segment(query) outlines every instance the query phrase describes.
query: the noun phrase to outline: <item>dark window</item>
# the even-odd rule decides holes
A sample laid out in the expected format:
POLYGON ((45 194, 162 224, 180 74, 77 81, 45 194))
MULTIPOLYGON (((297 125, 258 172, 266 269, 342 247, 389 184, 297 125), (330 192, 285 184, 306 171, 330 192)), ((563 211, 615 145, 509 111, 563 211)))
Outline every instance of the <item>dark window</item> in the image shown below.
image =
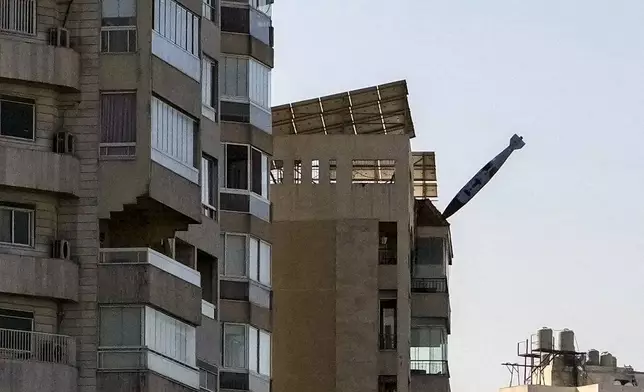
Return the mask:
POLYGON ((227 32, 244 33, 248 34, 250 30, 249 8, 225 7, 221 7, 221 30, 227 32))
POLYGON ((219 189, 218 188, 218 162, 216 159, 204 154, 202 158, 201 168, 202 180, 201 187, 202 185, 202 203, 204 207, 204 213, 211 218, 215 219, 217 210, 219 189))
POLYGON ((118 156, 134 156, 136 152, 136 93, 103 93, 101 96, 101 143, 100 149, 101 155, 118 156))
POLYGON ((227 211, 244 212, 250 212, 250 199, 249 195, 228 193, 222 192, 220 196, 220 202, 221 210, 227 211))
POLYGON ((439 237, 418 237, 416 243, 417 243, 416 248, 417 249, 416 256, 416 264, 429 265, 442 265, 444 257, 444 239, 439 237))
POLYGON ((379 376, 379 388, 378 392, 396 392, 397 388, 397 377, 392 375, 393 376, 379 376))
POLYGON ((379 222, 379 264, 397 264, 397 222, 379 222))
POLYGON ((248 301, 249 297, 248 291, 249 289, 248 282, 241 282, 233 281, 221 280, 220 285, 220 298, 223 299, 231 300, 248 301))
POLYGON ((255 149, 252 149, 251 154, 251 162, 252 166, 251 171, 251 191, 257 194, 262 195, 262 156, 261 152, 255 149))
POLYGON ((248 146, 244 145, 238 145, 226 144, 226 187, 230 189, 239 189, 248 190, 248 146))
POLYGON ((396 299, 380 300, 380 348, 388 350, 396 348, 397 330, 397 303, 396 299))
POLYGON ((33 245, 33 210, 23 209, 0 205, 0 243, 4 243, 20 245, 33 245))
POLYGON ((34 139, 35 107, 35 101, 21 98, 5 96, 0 96, 0 135, 32 140, 34 139))
POLYGON ((5 358, 20 357, 24 355, 29 355, 31 351, 31 337, 29 333, 33 330, 33 320, 34 316, 32 312, 19 311, 4 309, 0 309, 0 356, 5 358))
POLYGON ((251 122, 250 121, 250 105, 247 103, 242 103, 222 101, 221 104, 221 120, 224 121, 247 123, 251 122))
POLYGON ((210 106, 217 110, 219 105, 219 67, 218 62, 213 60, 210 64, 210 70, 211 84, 210 88, 211 98, 210 106))
POLYGON ((197 269, 201 276, 202 298, 203 299, 211 303, 216 303, 217 299, 216 294, 217 296, 217 260, 204 252, 199 251, 197 257, 197 269))

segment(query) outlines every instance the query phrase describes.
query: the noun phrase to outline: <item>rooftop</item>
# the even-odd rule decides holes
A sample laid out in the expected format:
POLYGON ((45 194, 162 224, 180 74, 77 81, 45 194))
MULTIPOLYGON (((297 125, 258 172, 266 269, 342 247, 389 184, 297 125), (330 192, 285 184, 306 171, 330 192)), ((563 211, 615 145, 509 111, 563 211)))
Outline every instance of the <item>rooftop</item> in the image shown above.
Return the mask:
POLYGON ((277 106, 272 109, 273 129, 273 135, 314 134, 349 134, 362 135, 385 134, 407 135, 411 138, 415 136, 413 124, 407 98, 408 92, 406 81, 402 80, 390 83, 277 106))

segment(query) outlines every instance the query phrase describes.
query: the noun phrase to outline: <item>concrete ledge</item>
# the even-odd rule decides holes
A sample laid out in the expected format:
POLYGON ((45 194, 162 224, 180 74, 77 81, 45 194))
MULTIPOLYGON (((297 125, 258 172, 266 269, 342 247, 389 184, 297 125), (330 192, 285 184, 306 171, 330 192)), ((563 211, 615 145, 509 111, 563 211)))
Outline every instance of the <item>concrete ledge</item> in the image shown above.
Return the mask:
POLYGON ((146 264, 141 265, 133 264, 100 264, 98 271, 98 301, 102 304, 149 304, 186 321, 194 325, 201 325, 201 289, 154 266, 146 264))
POLYGON ((416 374, 413 371, 411 374, 411 385, 410 392, 423 392, 427 391, 438 392, 450 392, 450 388, 449 377, 444 375, 438 375, 416 374))
POLYGON ((153 199, 171 208, 185 216, 191 219, 193 224, 201 223, 202 217, 201 189, 199 185, 191 182, 178 174, 152 161, 151 166, 149 190, 149 196, 153 199))
POLYGON ((61 391, 70 392, 74 392, 78 391, 77 380, 77 370, 73 367, 65 365, 32 361, 24 361, 0 359, 0 390, 3 392, 57 392, 61 391))
POLYGON ((0 254, 0 292, 4 293, 52 298, 70 301, 78 302, 79 272, 79 266, 73 261, 58 259, 41 258, 26 256, 0 254))
POLYGON ((246 301, 242 301, 222 299, 220 301, 220 322, 225 323, 225 322, 234 323, 250 324, 258 328, 271 332, 272 330, 272 325, 271 310, 256 305, 246 301))
POLYGON ((36 43, 0 38, 0 74, 0 78, 16 79, 28 82, 42 83, 65 89, 79 90, 80 76, 80 55, 72 49, 47 45, 43 43, 36 43))
POLYGON ((97 371, 97 390, 101 391, 120 392, 144 391, 185 392, 194 392, 194 389, 159 375, 151 371, 131 372, 107 372, 97 371))
POLYGON ((274 60, 274 50, 268 45, 247 34, 242 34, 225 32, 221 31, 221 52, 228 54, 246 55, 254 58, 270 68, 273 68, 274 60))
POLYGON ((80 167, 79 160, 71 155, 63 154, 57 154, 52 152, 5 146, 0 146, 0 185, 40 190, 78 196, 79 189, 80 167))
POLYGON ((412 317, 429 317, 449 319, 450 314, 449 293, 412 293, 412 317))

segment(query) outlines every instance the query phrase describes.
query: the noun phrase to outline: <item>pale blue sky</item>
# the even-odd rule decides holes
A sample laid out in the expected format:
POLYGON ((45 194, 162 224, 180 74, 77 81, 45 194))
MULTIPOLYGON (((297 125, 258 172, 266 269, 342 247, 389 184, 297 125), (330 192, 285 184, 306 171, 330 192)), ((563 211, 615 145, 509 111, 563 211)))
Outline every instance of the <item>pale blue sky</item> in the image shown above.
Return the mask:
POLYGON ((507 384, 510 376, 500 362, 515 360, 516 343, 541 326, 575 329, 581 349, 611 350, 624 363, 643 368, 641 335, 644 327, 641 305, 644 295, 644 210, 636 200, 644 192, 642 150, 644 139, 644 0, 392 0, 275 0, 274 13, 276 56, 273 77, 273 103, 278 104, 403 79, 407 79, 416 134, 413 149, 437 151, 441 210, 480 167, 506 146, 512 133, 523 135, 527 146, 513 155, 489 185, 468 205, 451 218, 455 257, 450 283, 453 324, 449 354, 453 392, 492 392, 507 384))

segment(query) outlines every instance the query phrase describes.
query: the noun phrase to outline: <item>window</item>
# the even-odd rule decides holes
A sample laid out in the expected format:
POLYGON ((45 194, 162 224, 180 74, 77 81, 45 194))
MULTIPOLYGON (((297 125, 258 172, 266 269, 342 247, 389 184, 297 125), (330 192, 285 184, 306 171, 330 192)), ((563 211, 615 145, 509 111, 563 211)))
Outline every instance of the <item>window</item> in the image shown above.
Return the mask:
POLYGON ((224 324, 224 366, 228 368, 248 369, 258 374, 270 377, 271 373, 271 334, 267 332, 248 325, 228 324, 224 324))
POLYGON ((137 48, 136 19, 136 0, 102 0, 102 7, 101 47, 101 52, 112 53, 119 53, 136 52, 137 48))
POLYGON ((378 392, 396 392, 397 390, 397 378, 394 374, 393 376, 379 376, 379 385, 378 392))
POLYGON ((249 91, 248 82, 248 71, 249 63, 247 58, 234 57, 224 56, 223 63, 222 82, 221 80, 222 96, 223 99, 248 101, 248 95, 249 91))
POLYGON ((200 369, 200 388, 207 391, 212 392, 217 392, 218 380, 217 374, 204 369, 200 369))
POLYGON ((271 108, 270 100, 271 94, 271 73, 270 68, 254 60, 250 59, 249 62, 249 98, 251 102, 257 105, 257 106, 270 112, 271 108))
POLYGON ((246 369, 246 364, 247 349, 246 344, 246 325, 224 324, 224 367, 231 368, 246 369))
POLYGON ((225 32, 242 33, 248 34, 250 30, 249 9, 242 7, 230 7, 226 6, 221 9, 222 16, 221 21, 221 30, 225 32))
POLYGON ((423 327, 413 327, 411 330, 410 355, 411 363, 411 369, 424 371, 428 374, 447 374, 447 329, 443 326, 425 326, 423 327))
POLYGON ((224 247, 225 251, 224 270, 224 276, 243 277, 247 276, 246 271, 246 249, 247 245, 246 241, 247 237, 243 235, 226 234, 224 247))
POLYGON ((250 237, 250 257, 249 274, 250 279, 254 280, 268 286, 271 284, 271 245, 263 241, 253 237, 250 237))
POLYGON ((100 309, 99 319, 100 317, 99 334, 99 346, 104 347, 139 347, 143 345, 142 337, 143 333, 142 325, 143 321, 143 315, 142 317, 143 308, 137 307, 104 307, 100 309))
POLYGON ((173 0, 154 0, 154 29, 158 34, 185 51, 197 57, 199 56, 199 17, 175 1, 173 0))
POLYGON ((284 180, 284 164, 283 160, 271 160, 270 183, 273 184, 282 184, 284 180))
POLYGON ((226 160, 226 188, 233 189, 239 189, 248 190, 248 146, 243 145, 225 144, 226 160))
POLYGON ((203 5, 202 13, 204 18, 208 19, 216 24, 219 24, 219 4, 218 0, 204 0, 203 5))
POLYGON ((0 30, 24 34, 35 35, 36 33, 36 1, 5 0, 0 7, 0 30))
POLYGON ((268 199, 268 156, 260 152, 259 150, 252 148, 251 155, 251 162, 252 166, 251 171, 251 191, 268 199))
POLYGON ((33 100, 10 96, 0 95, 0 135, 30 140, 34 140, 35 120, 35 101, 33 100))
POLYGON ((151 308, 146 308, 145 331, 145 343, 148 348, 164 356, 172 359, 178 362, 192 366, 196 366, 196 328, 166 314, 151 308))
POLYGON ((216 159, 204 154, 202 157, 201 167, 202 173, 201 172, 202 202, 204 209, 204 214, 209 217, 215 219, 217 210, 218 198, 218 164, 216 159))
POLYGON ((101 135, 100 152, 102 156, 134 156, 136 152, 136 93, 101 93, 101 135))
POLYGON ((185 177, 193 182, 198 183, 199 172, 195 167, 196 137, 197 123, 193 118, 178 110, 156 97, 152 97, 151 105, 152 129, 152 159, 171 170, 185 177))
POLYGON ((380 301, 380 349, 389 350, 396 349, 397 343, 397 318, 396 299, 386 299, 380 301))
POLYGON ((397 222, 379 222, 379 246, 378 250, 379 256, 379 264, 388 265, 392 265, 397 263, 397 222))
POLYGON ((203 111, 204 115, 213 121, 218 122, 217 114, 219 109, 219 83, 218 76, 219 72, 218 67, 218 62, 209 58, 204 57, 202 69, 202 102, 204 106, 203 111))
POLYGON ((34 240, 34 235, 33 226, 34 220, 34 211, 30 209, 21 208, 3 205, 0 205, 0 243, 16 245, 33 246, 34 240))
POLYGON ((444 239, 439 237, 420 237, 416 239, 417 259, 415 264, 424 265, 431 265, 442 266, 444 259, 444 239))
POLYGON ((255 9, 251 9, 250 12, 249 31, 250 35, 256 38, 265 44, 272 46, 271 22, 271 18, 264 13, 255 9))

